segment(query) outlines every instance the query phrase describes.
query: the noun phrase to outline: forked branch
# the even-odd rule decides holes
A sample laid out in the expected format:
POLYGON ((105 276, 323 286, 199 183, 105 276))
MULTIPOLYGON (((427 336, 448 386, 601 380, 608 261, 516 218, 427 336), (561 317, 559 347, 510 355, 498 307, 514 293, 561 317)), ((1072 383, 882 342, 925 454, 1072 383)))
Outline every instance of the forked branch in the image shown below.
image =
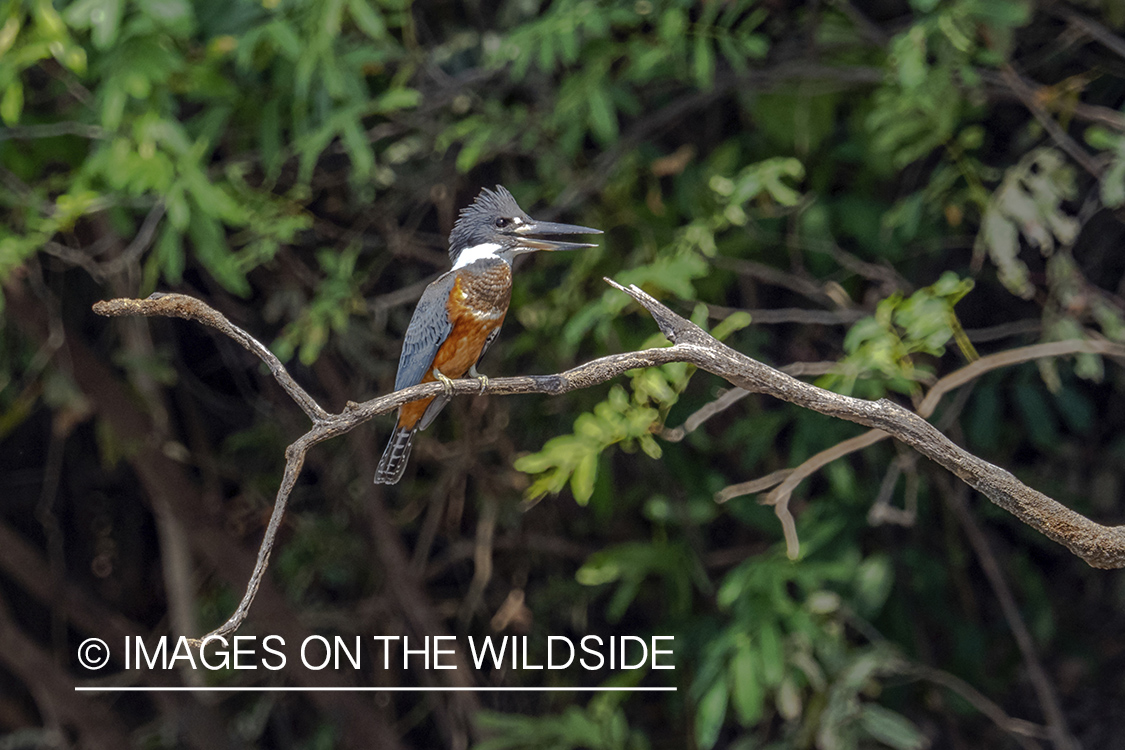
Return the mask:
MULTIPOLYGON (((490 379, 484 392, 499 395, 538 393, 556 395, 600 384, 634 369, 676 362, 688 362, 748 391, 767 394, 820 413, 880 429, 931 459, 1035 529, 1062 544, 1095 568, 1125 568, 1125 526, 1110 527, 1098 524, 1020 482, 1009 473, 961 449, 920 416, 888 400, 871 401, 839 395, 796 379, 734 350, 720 342, 637 287, 625 288, 606 278, 606 282, 633 298, 650 313, 672 346, 603 357, 558 374, 490 379)), ((320 442, 341 435, 376 416, 385 414, 408 402, 441 393, 441 383, 420 384, 361 403, 349 402, 340 414, 328 413, 294 381, 280 361, 262 344, 205 303, 185 295, 165 294, 143 300, 119 299, 96 303, 93 311, 106 316, 132 316, 179 317, 199 322, 223 332, 264 361, 277 381, 312 420, 314 426, 286 449, 286 468, 248 587, 237 609, 225 623, 195 643, 234 633, 245 619, 266 570, 285 507, 310 448, 320 442)), ((453 382, 455 395, 480 393, 480 383, 472 378, 453 382)))

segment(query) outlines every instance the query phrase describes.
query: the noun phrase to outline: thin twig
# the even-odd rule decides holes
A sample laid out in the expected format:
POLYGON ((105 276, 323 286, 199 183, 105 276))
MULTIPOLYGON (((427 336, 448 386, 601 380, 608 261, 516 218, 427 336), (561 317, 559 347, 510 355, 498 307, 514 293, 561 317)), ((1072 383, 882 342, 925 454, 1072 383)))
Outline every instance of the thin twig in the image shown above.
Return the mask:
POLYGON ((1030 319, 974 329, 966 329, 965 333, 973 344, 979 344, 1014 336, 1038 334, 1042 331, 1042 321, 1038 319, 1030 319))
POLYGON ((762 325, 771 324, 835 325, 848 325, 870 315, 869 311, 857 309, 817 310, 801 308, 747 309, 712 305, 707 305, 708 313, 712 318, 724 318, 735 312, 749 312, 753 323, 762 325))
POLYGON ((46 124, 15 126, 0 129, 0 141, 16 139, 35 139, 56 137, 66 135, 72 135, 92 139, 105 139, 110 137, 110 133, 99 126, 71 121, 65 121, 46 124))
POLYGON ((663 428, 659 433, 661 438, 669 442, 680 442, 689 434, 694 431, 709 419, 734 405, 749 395, 749 391, 737 387, 726 391, 716 399, 690 415, 680 427, 674 428, 663 428))
POLYGON ((991 550, 984 533, 970 511, 967 497, 968 493, 963 485, 954 486, 945 476, 938 479, 945 499, 965 531, 967 539, 977 556, 1027 666, 1029 678, 1036 693, 1046 719, 1051 740, 1059 750, 1073 750, 1077 745, 1069 730, 1058 696, 1043 666, 1030 631, 1021 614, 1015 597, 1003 574, 1000 564, 991 550))
POLYGON ((769 69, 753 69, 740 73, 718 74, 709 89, 679 98, 642 118, 610 148, 593 161, 584 178, 572 181, 542 218, 550 219, 579 202, 582 197, 597 191, 613 176, 616 164, 639 143, 655 133, 687 118, 695 117, 703 108, 735 92, 776 90, 801 82, 819 85, 815 91, 807 89, 806 94, 834 92, 867 86, 875 86, 883 81, 886 72, 875 66, 835 66, 789 60, 769 69))
POLYGON ((1070 8, 1060 4, 1051 4, 1051 11, 1067 20, 1072 26, 1078 28, 1085 34, 1094 39, 1119 56, 1125 59, 1125 41, 1119 36, 1094 20, 1070 8))
POLYGON ((135 237, 120 255, 108 261, 98 262, 93 257, 104 250, 98 246, 104 242, 100 240, 89 248, 79 249, 71 248, 55 241, 45 242, 43 248, 45 252, 66 262, 84 268, 96 281, 102 281, 136 263, 141 254, 150 247, 165 210, 164 201, 158 201, 150 210, 135 237))
POLYGON ((297 384, 277 357, 266 347, 245 331, 232 323, 223 315, 206 304, 186 295, 155 293, 145 300, 119 299, 95 303, 93 312, 110 317, 120 317, 136 315, 152 317, 175 317, 195 321, 216 329, 233 339, 264 362, 280 385, 313 421, 328 419, 329 414, 297 384))
POLYGON ((947 393, 975 380, 990 371, 1039 359, 1085 353, 1113 356, 1125 356, 1125 346, 1101 340, 1068 340, 1031 345, 1005 351, 983 357, 939 379, 918 406, 918 414, 927 418, 933 414, 941 400, 947 393))
MULTIPOLYGON (((878 493, 867 514, 867 522, 873 526, 889 523, 908 527, 914 524, 916 508, 907 503, 903 509, 896 508, 891 503, 899 477, 908 469, 914 469, 907 464, 909 460, 900 454, 889 466, 885 474, 878 493)), ((912 454, 912 458, 918 454, 912 454)))
POLYGON ((1103 166, 1074 140, 1040 103, 1031 87, 1017 74, 1010 64, 1006 64, 1000 68, 1004 80, 1025 106, 1040 123, 1058 146, 1062 149, 1093 177, 1100 179, 1104 171, 1103 166))
POLYGON ((789 272, 759 262, 717 255, 713 262, 716 267, 734 272, 740 275, 756 279, 770 285, 788 289, 821 304, 831 304, 833 300, 824 290, 824 285, 801 274, 789 272))
MULTIPOLYGON (((740 388, 733 388, 726 391, 713 401, 707 404, 689 416, 680 427, 672 428, 663 427, 659 432, 660 437, 669 442, 680 442, 689 434, 695 431, 711 418, 724 411, 748 396, 750 392, 740 388)), ((838 363, 832 362, 798 362, 779 368, 780 371, 794 377, 819 376, 833 371, 838 363)))
POLYGON ((1036 750, 1040 746, 1036 743, 1030 742, 1025 738, 1046 739, 1048 735, 1044 727, 1026 720, 1010 717, 1001 707, 964 680, 950 673, 920 664, 906 663, 904 670, 907 674, 912 674, 923 680, 945 687, 959 696, 987 717, 1000 729, 1014 736, 1021 746, 1029 750, 1036 750))
POLYGON ((103 276, 111 275, 119 272, 137 261, 141 254, 149 248, 155 236, 156 231, 165 212, 165 203, 161 200, 157 202, 149 212, 134 238, 119 256, 100 265, 99 270, 103 276))
POLYGON ((784 481, 793 473, 794 469, 782 469, 756 479, 729 486, 715 494, 715 502, 724 503, 733 498, 761 492, 775 486, 784 481))
POLYGON ((467 593, 461 606, 458 619, 461 630, 467 630, 472 617, 483 601, 483 596, 492 577, 495 530, 499 513, 499 501, 493 496, 489 496, 482 503, 481 512, 477 524, 473 555, 474 565, 474 574, 467 593))
MULTIPOLYGON (((801 482, 827 465, 845 456, 870 446, 888 437, 888 433, 880 429, 873 429, 841 442, 812 456, 793 469, 783 482, 773 489, 761 503, 772 506, 776 509, 786 507, 793 491, 801 482)), ((717 501, 721 494, 724 501, 734 497, 722 490, 720 494, 715 496, 717 501)), ((790 556, 795 557, 798 551, 790 545, 789 550, 790 556)))
POLYGON ((437 278, 439 274, 434 274, 429 277, 410 285, 386 294, 380 295, 367 308, 373 313, 380 313, 392 308, 414 302, 420 297, 425 288, 437 278))

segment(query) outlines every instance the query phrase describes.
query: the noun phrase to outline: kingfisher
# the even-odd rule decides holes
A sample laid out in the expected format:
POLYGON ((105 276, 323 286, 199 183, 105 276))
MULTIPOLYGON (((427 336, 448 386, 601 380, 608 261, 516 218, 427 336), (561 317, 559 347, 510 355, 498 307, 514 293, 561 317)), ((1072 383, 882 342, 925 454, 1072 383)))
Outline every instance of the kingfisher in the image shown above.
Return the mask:
POLYGON ((497 336, 508 309, 512 285, 512 263, 516 256, 541 250, 552 251, 588 248, 597 245, 542 238, 562 235, 601 234, 600 230, 581 226, 535 220, 522 210, 508 190, 498 184, 494 190, 483 189, 471 205, 462 209, 449 237, 449 253, 452 269, 436 279, 424 290, 408 326, 398 366, 395 391, 424 382, 440 381, 445 389, 443 394, 407 403, 399 409, 396 429, 381 458, 374 479, 376 484, 396 484, 402 477, 416 432, 428 426, 452 397, 452 380, 468 375, 478 380, 483 394, 489 379, 477 372, 476 366, 497 336))

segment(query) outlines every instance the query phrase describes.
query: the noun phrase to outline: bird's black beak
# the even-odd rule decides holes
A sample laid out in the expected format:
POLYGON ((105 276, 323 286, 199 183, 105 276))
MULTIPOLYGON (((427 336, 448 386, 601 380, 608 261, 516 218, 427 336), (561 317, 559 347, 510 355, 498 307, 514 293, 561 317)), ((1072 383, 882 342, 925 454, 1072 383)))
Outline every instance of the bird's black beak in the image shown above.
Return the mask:
POLYGON ((520 237, 520 245, 532 250, 557 251, 596 247, 596 244, 580 243, 545 239, 541 236, 575 235, 580 234, 602 234, 601 230, 582 226, 551 222, 531 220, 516 227, 511 231, 520 237))

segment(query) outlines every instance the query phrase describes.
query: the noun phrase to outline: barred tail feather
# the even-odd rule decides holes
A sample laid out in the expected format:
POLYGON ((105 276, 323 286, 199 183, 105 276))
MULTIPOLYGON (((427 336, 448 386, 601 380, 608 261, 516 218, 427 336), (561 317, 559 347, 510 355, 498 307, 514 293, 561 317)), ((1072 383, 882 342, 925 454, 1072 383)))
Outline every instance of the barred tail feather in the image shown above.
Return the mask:
POLYGON ((403 475, 411 450, 415 428, 398 427, 387 446, 378 465, 374 480, 375 484, 385 484, 389 485, 397 483, 403 475))

